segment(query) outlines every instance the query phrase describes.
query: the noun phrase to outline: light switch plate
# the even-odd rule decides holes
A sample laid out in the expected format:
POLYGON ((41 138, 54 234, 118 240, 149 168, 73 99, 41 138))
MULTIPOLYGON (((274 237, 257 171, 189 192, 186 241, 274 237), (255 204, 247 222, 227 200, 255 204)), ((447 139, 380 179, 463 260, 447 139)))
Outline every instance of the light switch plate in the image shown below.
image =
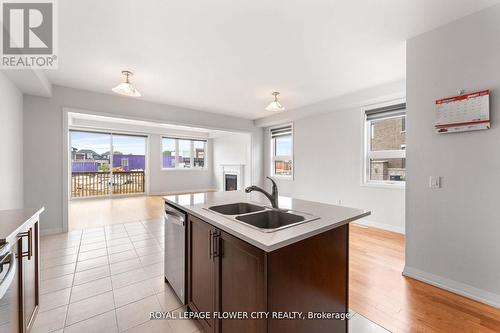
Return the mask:
POLYGON ((429 188, 434 189, 442 188, 441 187, 441 177, 439 176, 430 176, 429 179, 429 188))

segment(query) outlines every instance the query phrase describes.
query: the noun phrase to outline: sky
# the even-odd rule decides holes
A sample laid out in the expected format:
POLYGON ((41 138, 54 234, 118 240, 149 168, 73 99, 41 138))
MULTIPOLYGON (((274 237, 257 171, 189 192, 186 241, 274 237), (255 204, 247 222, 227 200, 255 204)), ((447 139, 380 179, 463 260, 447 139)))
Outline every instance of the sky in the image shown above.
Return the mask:
MULTIPOLYGON (((111 135, 98 133, 70 131, 71 147, 77 148, 78 150, 85 149, 89 149, 94 151, 99 154, 101 154, 110 151, 110 147, 111 135)), ((146 147, 146 139, 145 137, 113 135, 113 139, 114 151, 119 151, 125 154, 145 155, 146 147)))

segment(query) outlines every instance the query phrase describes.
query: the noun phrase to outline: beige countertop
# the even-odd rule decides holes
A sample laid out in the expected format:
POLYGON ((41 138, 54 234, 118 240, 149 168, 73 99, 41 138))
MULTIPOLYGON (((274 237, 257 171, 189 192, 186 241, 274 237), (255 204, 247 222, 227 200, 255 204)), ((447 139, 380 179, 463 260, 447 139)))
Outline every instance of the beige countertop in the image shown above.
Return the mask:
POLYGON ((13 210, 0 210, 0 241, 7 241, 7 242, 17 235, 23 228, 25 224, 30 223, 34 219, 38 219, 40 214, 44 211, 44 207, 36 209, 34 208, 17 209, 13 210))
POLYGON ((269 252, 354 221, 370 215, 370 212, 365 210, 321 203, 285 197, 279 197, 279 208, 315 215, 319 219, 272 232, 266 233, 216 213, 211 212, 206 208, 217 205, 245 202, 269 206, 269 200, 263 195, 257 192, 247 193, 243 191, 232 191, 228 192, 213 192, 179 195, 165 196, 164 200, 172 205, 181 209, 186 212, 198 217, 218 228, 255 246, 265 251, 269 252))

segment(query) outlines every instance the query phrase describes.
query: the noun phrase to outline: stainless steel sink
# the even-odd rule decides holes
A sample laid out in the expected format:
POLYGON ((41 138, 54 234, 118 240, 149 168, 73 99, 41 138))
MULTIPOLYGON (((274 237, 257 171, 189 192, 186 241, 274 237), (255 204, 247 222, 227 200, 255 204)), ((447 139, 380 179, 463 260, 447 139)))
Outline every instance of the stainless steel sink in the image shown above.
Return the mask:
POLYGON ((277 210, 267 210, 267 211, 251 214, 239 216, 236 217, 237 220, 251 225, 260 229, 276 229, 295 224, 302 222, 306 219, 306 217, 277 210))
POLYGON ((296 211, 276 209, 265 206, 261 206, 248 203, 241 202, 230 204, 214 206, 204 209, 206 209, 232 220, 267 233, 272 232, 304 223, 319 219, 318 217, 309 214, 296 211))
POLYGON ((209 207, 209 210, 211 210, 224 215, 238 215, 245 214, 262 211, 266 209, 265 207, 259 206, 253 204, 240 202, 242 203, 238 203, 222 205, 209 207))

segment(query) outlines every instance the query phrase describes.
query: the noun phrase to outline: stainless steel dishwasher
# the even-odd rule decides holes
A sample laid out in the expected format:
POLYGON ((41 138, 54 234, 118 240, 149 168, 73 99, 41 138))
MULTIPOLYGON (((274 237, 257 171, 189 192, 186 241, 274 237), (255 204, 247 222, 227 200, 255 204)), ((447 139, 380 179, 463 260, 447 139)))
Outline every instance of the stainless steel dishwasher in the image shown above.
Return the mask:
POLYGON ((187 218, 186 213, 165 202, 165 254, 164 258, 165 262, 164 268, 166 281, 170 284, 173 289, 182 303, 182 304, 186 304, 185 295, 185 291, 186 279, 185 275, 186 261, 186 226, 187 218))
POLYGON ((19 277, 17 267, 17 244, 10 245, 9 243, 0 244, 0 333, 7 333, 20 332, 19 320, 20 322, 19 303, 20 292, 19 287, 19 277))

